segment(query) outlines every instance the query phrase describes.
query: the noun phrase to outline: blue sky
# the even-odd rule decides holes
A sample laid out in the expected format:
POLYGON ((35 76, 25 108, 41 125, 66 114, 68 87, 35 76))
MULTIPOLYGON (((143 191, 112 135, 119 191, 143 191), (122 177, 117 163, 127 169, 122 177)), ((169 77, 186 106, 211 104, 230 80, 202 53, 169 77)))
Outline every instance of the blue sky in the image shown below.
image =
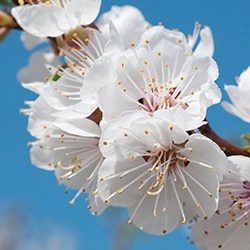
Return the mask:
MULTIPOLYGON (((112 210, 99 217, 94 217, 87 211, 84 197, 80 198, 73 207, 67 203, 74 194, 64 195, 64 188, 58 186, 53 174, 36 168, 31 165, 29 158, 29 149, 26 142, 33 140, 26 131, 27 118, 19 114, 19 109, 24 107, 24 101, 34 99, 34 95, 22 88, 16 79, 16 74, 19 69, 27 64, 30 53, 25 50, 20 40, 20 32, 13 32, 0 46, 0 56, 1 60, 0 73, 1 90, 0 95, 0 115, 1 119, 0 126, 1 135, 0 144, 0 170, 1 174, 0 189, 0 223, 6 211, 13 207, 24 214, 29 220, 28 226, 35 226, 37 230, 44 230, 44 223, 47 228, 54 226, 64 229, 77 240, 78 244, 76 250, 89 249, 109 249, 116 244, 114 239, 119 239, 126 242, 129 249, 137 250, 142 249, 195 249, 185 238, 184 230, 178 230, 172 234, 160 237, 151 236, 140 232, 133 227, 126 225, 126 213, 112 210)), ((113 4, 120 5, 131 4, 137 6, 152 25, 162 21, 167 28, 177 28, 187 34, 192 33, 194 24, 196 20, 202 24, 210 26, 214 33, 215 45, 215 58, 220 68, 220 76, 217 82, 222 89, 224 84, 235 84, 234 77, 240 74, 242 70, 250 66, 250 0, 237 1, 215 0, 181 0, 177 1, 169 0, 149 0, 145 1, 139 0, 128 1, 122 0, 105 0, 102 7, 102 12, 107 11, 113 4)), ((208 117, 213 128, 223 137, 233 139, 238 138, 240 134, 249 132, 249 125, 238 119, 229 115, 219 106, 209 110, 208 117)), ((228 99, 223 91, 224 100, 228 99)))

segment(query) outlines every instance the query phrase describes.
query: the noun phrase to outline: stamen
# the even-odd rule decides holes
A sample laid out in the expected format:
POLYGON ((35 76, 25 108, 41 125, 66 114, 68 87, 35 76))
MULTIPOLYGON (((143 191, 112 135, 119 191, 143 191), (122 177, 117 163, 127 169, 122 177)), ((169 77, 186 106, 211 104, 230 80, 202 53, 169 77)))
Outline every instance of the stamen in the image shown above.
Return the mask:
POLYGON ((182 167, 182 171, 192 180, 193 180, 194 184, 195 183, 202 189, 211 197, 212 197, 212 193, 207 190, 207 188, 206 188, 198 181, 191 175, 183 168, 182 167))
POLYGON ((129 220, 130 223, 128 224, 131 224, 133 220, 133 219, 138 211, 141 205, 147 196, 146 194, 142 197, 141 201, 140 199, 137 205, 130 218, 130 222, 129 220))
POLYGON ((182 224, 186 224, 187 223, 185 215, 183 208, 183 206, 178 195, 178 193, 176 189, 175 184, 172 178, 171 177, 171 182, 173 187, 174 193, 179 207, 183 220, 182 219, 182 224))
POLYGON ((155 202, 153 214, 153 216, 157 216, 157 208, 159 200, 160 192, 159 192, 156 197, 155 202))

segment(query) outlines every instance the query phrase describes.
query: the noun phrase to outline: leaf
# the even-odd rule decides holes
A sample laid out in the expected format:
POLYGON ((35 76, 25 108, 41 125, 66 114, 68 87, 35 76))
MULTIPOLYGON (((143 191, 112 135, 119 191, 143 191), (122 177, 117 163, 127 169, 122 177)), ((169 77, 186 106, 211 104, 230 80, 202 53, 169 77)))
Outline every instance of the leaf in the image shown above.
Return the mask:
POLYGON ((15 4, 10 0, 0 0, 0 5, 11 7, 15 6, 15 4))

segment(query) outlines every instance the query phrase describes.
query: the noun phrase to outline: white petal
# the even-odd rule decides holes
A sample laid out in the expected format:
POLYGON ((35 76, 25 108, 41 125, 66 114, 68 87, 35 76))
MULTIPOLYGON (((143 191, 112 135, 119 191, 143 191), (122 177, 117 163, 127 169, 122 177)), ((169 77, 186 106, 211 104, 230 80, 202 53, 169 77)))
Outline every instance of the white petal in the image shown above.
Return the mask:
MULTIPOLYGON (((184 130, 184 131, 188 131, 194 129, 195 129, 205 124, 204 123, 203 121, 205 117, 204 118, 204 113, 200 112, 195 112, 199 114, 196 117, 194 112, 190 113, 180 107, 173 107, 165 110, 159 110, 155 112, 154 113, 154 117, 156 117, 160 119, 164 119, 178 125, 178 127, 184 130)), ((196 107, 200 105, 197 102, 196 107)))
POLYGON ((44 89, 45 85, 45 83, 43 82, 30 82, 28 83, 22 83, 22 86, 27 89, 37 94, 40 94, 43 89, 44 89))
POLYGON ((99 171, 98 183, 97 186, 99 194, 103 200, 115 206, 123 206, 127 207, 132 205, 138 198, 142 192, 138 188, 143 177, 139 178, 145 171, 145 167, 147 170, 146 162, 141 158, 137 158, 134 160, 126 161, 122 162, 105 159, 99 171), (138 166, 142 166, 142 167, 138 169, 138 166))
POLYGON ((90 211, 94 215, 101 215, 106 208, 110 206, 104 202, 103 201, 100 197, 99 194, 97 194, 94 196, 90 194, 89 202, 90 206, 88 207, 90 211))
POLYGON ((196 224, 193 229, 193 235, 194 239, 198 246, 203 247, 207 250, 213 250, 217 249, 228 250, 233 250, 237 249, 248 250, 250 246, 249 238, 250 230, 249 223, 249 219, 247 227, 242 220, 234 223, 230 226, 225 228, 221 228, 221 225, 225 224, 229 217, 226 213, 223 215, 216 215, 208 221, 203 221, 196 224))
POLYGON ((99 137, 100 135, 100 130, 97 124, 88 119, 71 119, 69 120, 64 120, 66 121, 61 120, 60 122, 56 122, 55 125, 57 127, 70 134, 85 137, 99 137))
POLYGON ((142 194, 141 196, 133 206, 129 207, 129 214, 132 221, 138 228, 148 233, 158 235, 162 235, 170 232, 174 230, 179 224, 181 220, 181 214, 179 210, 177 201, 174 193, 173 188, 170 182, 167 182, 165 187, 160 194, 158 198, 158 202, 156 207, 156 196, 151 196, 146 194, 142 194))
POLYGON ((200 41, 194 52, 195 55, 199 55, 208 56, 212 57, 214 52, 214 44, 213 35, 211 29, 207 26, 201 30, 200 35, 201 40, 200 41))
POLYGON ((123 41, 126 48, 130 47, 131 43, 137 43, 142 33, 150 26, 148 22, 146 22, 142 14, 139 9, 135 8, 136 7, 126 5, 121 7, 117 6, 112 6, 111 10, 101 15, 97 22, 98 27, 104 35, 108 36, 109 30, 109 23, 112 21, 123 41))
POLYGON ((56 118, 56 117, 53 116, 54 109, 49 106, 41 96, 38 99, 32 103, 31 108, 31 113, 29 117, 28 126, 28 130, 31 134, 33 136, 37 138, 39 138, 43 137, 48 128, 51 127, 56 118))
POLYGON ((223 175, 228 173, 228 166, 229 162, 226 156, 222 150, 220 149, 218 145, 208 138, 200 134, 194 134, 190 136, 189 140, 185 146, 186 148, 190 148, 193 150, 191 151, 187 151, 183 154, 189 158, 197 161, 202 162, 214 168, 218 176, 219 180, 222 180, 223 176, 223 175))
POLYGON ((237 116, 247 122, 249 122, 250 118, 249 112, 250 110, 248 103, 249 93, 247 90, 239 88, 235 86, 225 86, 225 89, 230 98, 232 102, 232 104, 231 104, 224 102, 222 104, 223 107, 229 112, 237 116))
MULTIPOLYGON (((218 177, 216 171, 210 171, 212 170, 196 163, 191 163, 183 170, 181 169, 184 177, 188 187, 182 190, 182 194, 183 200, 187 205, 191 209, 202 218, 206 217, 210 218, 215 212, 218 207, 219 195, 219 182, 218 177)), ((182 188, 184 185, 182 183, 182 188)), ((201 146, 202 148, 202 143, 201 146)))
POLYGON ((40 37, 56 37, 60 35, 70 28, 68 24, 67 18, 66 14, 65 9, 50 5, 49 6, 41 4, 35 5, 28 5, 20 6, 12 8, 11 12, 14 17, 20 26, 26 31, 35 36, 40 37))
POLYGON ((229 156, 228 159, 234 163, 234 168, 237 168, 237 172, 246 180, 250 181, 250 173, 249 169, 250 165, 250 158, 248 157, 237 155, 233 156, 229 156))
POLYGON ((71 0, 68 5, 69 18, 73 19, 75 23, 75 25, 87 25, 93 22, 96 18, 100 10, 102 0, 71 0))
POLYGON ((31 161, 33 165, 43 169, 51 171, 54 170, 54 166, 51 162, 52 157, 51 152, 51 151, 43 147, 43 141, 36 141, 31 144, 32 146, 30 152, 31 161))
POLYGON ((96 103, 96 91, 98 91, 103 85, 108 84, 115 84, 116 78, 115 70, 111 60, 108 59, 108 58, 102 57, 98 59, 97 59, 92 67, 88 72, 85 79, 84 78, 84 83, 80 91, 81 98, 85 101, 87 102, 96 103))
POLYGON ((250 79, 250 67, 247 68, 247 69, 243 71, 238 79, 236 79, 236 80, 238 84, 239 88, 244 89, 248 89, 249 91, 250 87, 249 81, 250 79))
POLYGON ((113 86, 113 84, 106 84, 105 86, 101 87, 98 91, 98 103, 99 107, 103 113, 103 118, 102 125, 103 125, 120 115, 122 111, 127 110, 135 110, 139 107, 137 105, 124 99, 121 94, 121 92, 118 86, 113 86), (114 107, 115 104, 115 109, 114 107))

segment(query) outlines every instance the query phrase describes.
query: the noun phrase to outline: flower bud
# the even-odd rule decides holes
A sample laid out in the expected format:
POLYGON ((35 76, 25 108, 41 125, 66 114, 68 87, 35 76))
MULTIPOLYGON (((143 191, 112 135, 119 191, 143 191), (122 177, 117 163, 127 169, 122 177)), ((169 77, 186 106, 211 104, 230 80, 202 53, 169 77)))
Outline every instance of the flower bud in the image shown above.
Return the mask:
POLYGON ((4 11, 0 10, 0 27, 6 26, 9 27, 16 27, 17 25, 15 21, 12 16, 8 13, 4 11))

